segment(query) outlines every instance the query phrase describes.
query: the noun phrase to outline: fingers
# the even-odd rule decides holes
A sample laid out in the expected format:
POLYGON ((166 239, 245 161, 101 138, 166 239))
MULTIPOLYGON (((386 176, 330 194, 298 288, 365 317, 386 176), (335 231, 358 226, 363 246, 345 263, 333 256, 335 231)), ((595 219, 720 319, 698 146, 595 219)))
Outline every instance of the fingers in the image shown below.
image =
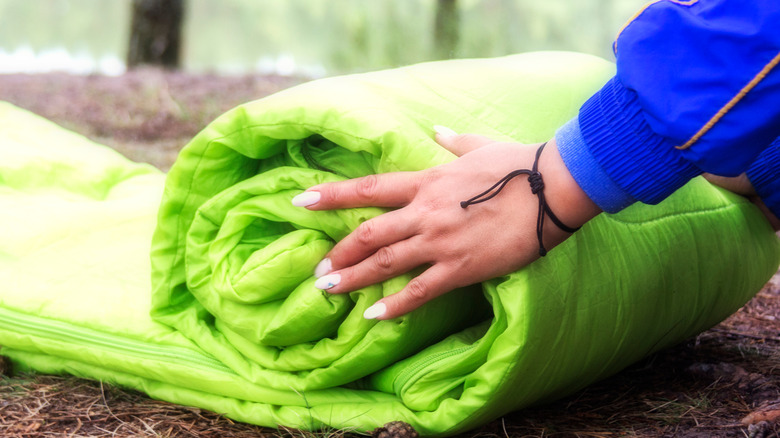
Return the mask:
POLYGON ((421 246, 416 239, 412 238, 381 248, 373 254, 357 264, 335 271, 319 278, 314 286, 332 293, 342 293, 349 292, 384 281, 410 271, 416 267, 426 263, 421 246))
MULTIPOLYGON (((407 240, 415 234, 417 227, 416 222, 404 217, 403 209, 386 213, 364 222, 346 237, 336 244, 328 254, 330 269, 336 270, 356 264, 367 258, 382 248, 407 240)), ((396 271, 396 275, 402 272, 396 271)))
MULTIPOLYGON (((415 196, 423 177, 421 172, 395 172, 362 177, 339 182, 322 184, 312 187, 293 198, 292 202, 294 206, 305 207, 311 210, 324 210, 342 208, 370 206, 379 207, 400 207, 408 204, 415 196)), ((436 140, 441 146, 459 156, 495 142, 489 138, 474 134, 459 135, 450 129, 440 126, 435 126, 436 134, 436 140)))
POLYGON ((399 292, 388 296, 380 300, 364 312, 364 318, 383 320, 392 319, 410 312, 416 309, 431 300, 457 287, 453 280, 449 270, 444 264, 436 264, 431 267, 413 279, 399 292))
POLYGON ((408 204, 417 192, 420 178, 419 172, 396 172, 368 176, 337 182, 322 184, 312 187, 293 198, 292 202, 294 206, 305 207, 311 210, 323 210, 343 208, 371 206, 378 207, 398 207, 408 204))
POLYGON ((495 142, 495 141, 483 136, 471 134, 458 135, 447 128, 437 126, 433 128, 437 131, 435 138, 438 144, 459 157, 467 153, 487 145, 495 142))

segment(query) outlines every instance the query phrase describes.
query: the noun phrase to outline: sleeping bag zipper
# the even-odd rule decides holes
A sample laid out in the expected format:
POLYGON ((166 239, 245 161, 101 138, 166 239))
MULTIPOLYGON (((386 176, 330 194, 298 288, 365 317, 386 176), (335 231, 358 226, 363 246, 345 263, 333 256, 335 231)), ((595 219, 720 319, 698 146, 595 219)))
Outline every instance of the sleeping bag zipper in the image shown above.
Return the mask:
POLYGON ((413 384, 421 377, 425 375, 434 367, 437 369, 441 368, 441 361, 463 354, 475 348, 475 343, 461 347, 424 356, 418 361, 410 364, 403 369, 393 381, 393 391, 400 395, 408 389, 408 386, 413 384))
POLYGON ((78 346, 93 346, 123 355, 198 368, 209 371, 216 371, 231 374, 235 372, 211 356, 206 355, 183 347, 166 345, 157 345, 143 341, 131 339, 116 335, 97 331, 63 322, 30 315, 6 309, 0 308, 0 330, 6 330, 16 333, 78 346))

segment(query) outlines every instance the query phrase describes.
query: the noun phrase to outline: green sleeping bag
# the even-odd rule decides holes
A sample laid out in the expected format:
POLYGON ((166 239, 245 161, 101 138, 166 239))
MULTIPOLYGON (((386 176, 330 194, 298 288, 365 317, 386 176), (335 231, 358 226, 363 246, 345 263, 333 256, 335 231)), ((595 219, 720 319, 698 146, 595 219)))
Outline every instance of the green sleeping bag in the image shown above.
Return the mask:
POLYGON ((600 215, 539 261, 513 274, 448 294, 399 319, 378 322, 361 318, 364 310, 382 296, 399 291, 411 274, 345 295, 330 295, 313 287, 313 269, 334 243, 365 220, 383 212, 375 207, 318 213, 291 206, 290 199, 313 184, 375 173, 428 168, 455 158, 432 140, 434 123, 503 140, 534 142, 546 140, 614 73, 611 63, 586 55, 545 52, 490 59, 428 63, 393 70, 314 81, 241 106, 221 116, 189 143, 167 176, 148 166, 132 163, 112 151, 10 105, 0 104, 0 344, 19 370, 74 374, 134 388, 160 399, 210 409, 240 421, 274 427, 371 429, 392 420, 405 420, 424 435, 451 435, 481 425, 510 411, 565 396, 652 353, 709 328, 739 308, 774 274, 780 262, 780 243, 761 213, 747 200, 696 179, 658 206, 636 205, 617 215, 600 215))

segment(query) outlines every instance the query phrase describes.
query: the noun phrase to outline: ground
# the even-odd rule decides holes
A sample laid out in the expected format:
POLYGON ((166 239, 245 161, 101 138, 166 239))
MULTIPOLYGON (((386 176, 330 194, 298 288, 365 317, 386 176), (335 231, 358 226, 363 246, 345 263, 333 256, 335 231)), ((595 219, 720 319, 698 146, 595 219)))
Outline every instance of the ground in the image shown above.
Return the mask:
MULTIPOLYGON (((778 437, 780 427, 780 273, 740 311, 716 327, 673 348, 654 355, 614 376, 552 405, 512 413, 466 436, 498 437, 778 437)), ((185 142, 217 115, 238 104, 305 81, 301 78, 270 76, 222 77, 143 69, 119 77, 46 75, 0 75, 0 100, 10 101, 122 152, 133 160, 149 162, 166 171, 185 142)), ((0 379, 0 437, 90 437, 107 436, 200 437, 315 436, 298 431, 265 429, 237 423, 213 413, 152 400, 138 393, 70 377, 26 375, 0 379)), ((328 430, 316 436, 342 436, 348 432, 328 430)), ((0 374, 7 374, 0 362, 0 374)))

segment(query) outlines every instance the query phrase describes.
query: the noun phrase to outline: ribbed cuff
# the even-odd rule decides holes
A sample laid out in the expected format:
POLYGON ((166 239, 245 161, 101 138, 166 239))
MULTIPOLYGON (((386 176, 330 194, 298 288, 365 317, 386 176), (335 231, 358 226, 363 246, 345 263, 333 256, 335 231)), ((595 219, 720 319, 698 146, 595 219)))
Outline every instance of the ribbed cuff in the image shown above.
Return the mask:
POLYGON ((644 117, 635 92, 626 89, 615 76, 581 107, 579 115, 579 131, 586 149, 592 160, 611 181, 631 198, 649 204, 657 204, 702 171, 686 161, 670 141, 652 131, 644 117))
POLYGON ((749 179, 760 198, 775 216, 780 217, 780 138, 777 138, 769 147, 763 151, 746 172, 749 179))
POLYGON ((588 197, 604 211, 610 213, 615 213, 637 201, 611 180, 591 154, 580 132, 579 120, 575 117, 558 130, 555 135, 558 151, 572 176, 588 197))

